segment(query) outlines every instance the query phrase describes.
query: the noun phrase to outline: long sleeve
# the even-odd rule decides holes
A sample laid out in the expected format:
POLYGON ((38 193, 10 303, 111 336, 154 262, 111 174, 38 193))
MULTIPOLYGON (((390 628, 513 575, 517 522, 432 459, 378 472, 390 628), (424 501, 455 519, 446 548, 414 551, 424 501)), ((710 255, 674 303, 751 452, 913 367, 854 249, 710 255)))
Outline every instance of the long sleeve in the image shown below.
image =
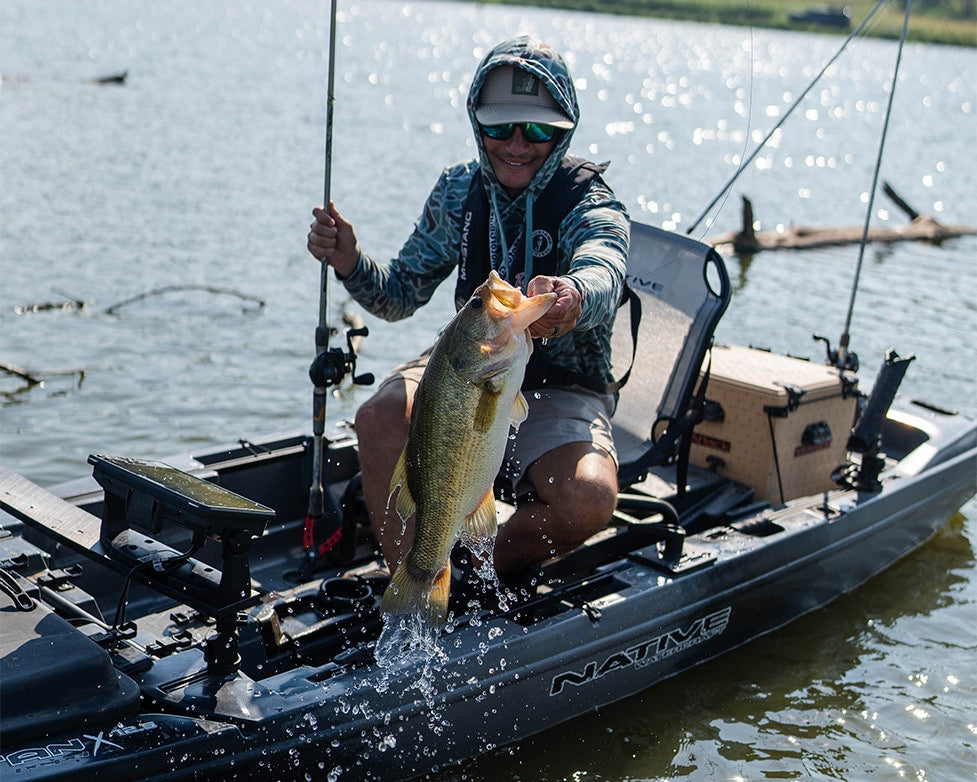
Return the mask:
POLYGON ((390 321, 406 318, 429 301, 435 290, 457 267, 461 209, 475 166, 474 161, 446 168, 429 195, 411 234, 397 256, 386 264, 379 264, 362 252, 355 270, 341 281, 352 297, 372 314, 390 321))

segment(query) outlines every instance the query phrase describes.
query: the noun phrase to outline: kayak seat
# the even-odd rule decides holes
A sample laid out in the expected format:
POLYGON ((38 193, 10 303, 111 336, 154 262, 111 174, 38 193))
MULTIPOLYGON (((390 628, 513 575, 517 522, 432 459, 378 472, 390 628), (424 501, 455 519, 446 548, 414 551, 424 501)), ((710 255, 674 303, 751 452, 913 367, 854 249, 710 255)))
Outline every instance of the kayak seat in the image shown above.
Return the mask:
POLYGON ((621 489, 626 490, 643 480, 650 468, 675 462, 678 466, 678 495, 683 495, 688 467, 688 447, 693 426, 701 419, 704 390, 699 382, 700 370, 708 367, 706 357, 717 325, 731 298, 731 287, 723 259, 713 248, 694 239, 643 224, 632 222, 626 278, 628 289, 627 301, 619 308, 612 335, 612 365, 615 376, 625 375, 612 425, 619 466, 618 478, 621 489))
POLYGON ((626 277, 628 295, 617 313, 611 340, 611 364, 620 395, 612 424, 619 465, 617 509, 609 526, 574 551, 543 564, 543 581, 594 572, 597 567, 661 542, 663 562, 671 569, 686 567, 694 559, 683 554, 685 534, 694 526, 722 516, 730 507, 750 497, 728 489, 731 482, 710 471, 688 466, 692 429, 702 418, 708 372, 702 373, 717 325, 729 302, 732 292, 724 261, 712 247, 693 239, 632 221, 626 277))

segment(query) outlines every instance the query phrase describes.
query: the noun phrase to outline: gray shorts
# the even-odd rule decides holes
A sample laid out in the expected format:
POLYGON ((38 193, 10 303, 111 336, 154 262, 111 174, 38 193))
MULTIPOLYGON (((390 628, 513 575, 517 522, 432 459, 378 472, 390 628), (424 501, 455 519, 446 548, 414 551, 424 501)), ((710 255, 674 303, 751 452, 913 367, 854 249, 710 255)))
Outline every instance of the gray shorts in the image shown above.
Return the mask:
MULTIPOLYGON (((509 480, 520 493, 526 488, 523 481, 526 469, 547 452, 559 446, 574 442, 590 442, 600 447, 617 460, 612 434, 611 420, 616 404, 616 397, 611 394, 598 394, 586 389, 576 387, 540 389, 524 392, 529 409, 529 416, 520 426, 515 437, 509 439, 500 475, 509 480)), ((422 357, 397 365, 378 387, 398 379, 415 384, 419 383, 430 353, 425 353, 422 357)))

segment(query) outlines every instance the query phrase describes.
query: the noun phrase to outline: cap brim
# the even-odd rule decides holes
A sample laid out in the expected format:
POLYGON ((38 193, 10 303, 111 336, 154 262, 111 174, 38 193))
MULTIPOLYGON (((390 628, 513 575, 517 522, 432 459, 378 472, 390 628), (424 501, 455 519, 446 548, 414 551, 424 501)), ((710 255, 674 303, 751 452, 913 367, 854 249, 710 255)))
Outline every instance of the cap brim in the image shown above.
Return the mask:
POLYGON ((475 111, 476 118, 482 125, 496 125, 510 123, 534 122, 551 125, 561 129, 570 129, 574 127, 574 122, 561 111, 541 106, 522 103, 506 104, 495 103, 478 106, 475 111))

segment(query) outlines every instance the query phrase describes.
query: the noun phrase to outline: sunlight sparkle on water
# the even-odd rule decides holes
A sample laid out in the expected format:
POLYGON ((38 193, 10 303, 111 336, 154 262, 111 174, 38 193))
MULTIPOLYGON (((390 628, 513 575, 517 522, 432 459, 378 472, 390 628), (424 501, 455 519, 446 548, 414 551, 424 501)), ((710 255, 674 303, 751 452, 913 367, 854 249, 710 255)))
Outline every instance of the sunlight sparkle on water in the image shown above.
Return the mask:
POLYGON ((905 711, 914 717, 920 720, 925 720, 929 719, 930 715, 928 711, 922 707, 914 704, 910 704, 905 707, 905 711))

